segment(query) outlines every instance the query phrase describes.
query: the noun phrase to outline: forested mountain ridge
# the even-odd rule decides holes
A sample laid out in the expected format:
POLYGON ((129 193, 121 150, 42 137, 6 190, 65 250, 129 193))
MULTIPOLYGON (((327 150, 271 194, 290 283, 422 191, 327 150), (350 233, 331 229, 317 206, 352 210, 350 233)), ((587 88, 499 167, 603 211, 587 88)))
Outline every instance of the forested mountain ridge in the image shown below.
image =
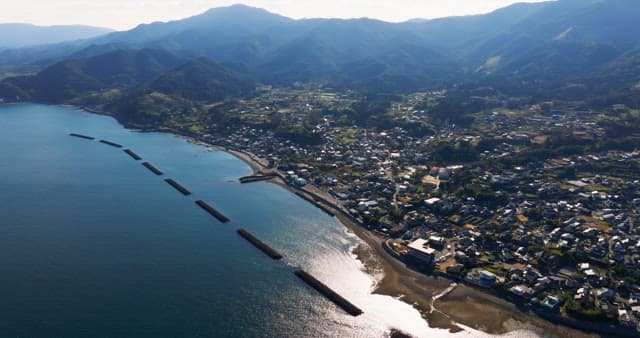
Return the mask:
MULTIPOLYGON (((546 2, 516 4, 482 15, 391 23, 369 19, 308 19, 294 20, 256 8, 240 5, 212 9, 200 15, 173 22, 145 24, 125 32, 116 32, 83 42, 0 52, 0 65, 43 67, 61 60, 89 58, 123 49, 150 49, 163 50, 187 60, 206 58, 267 84, 279 86, 302 82, 324 83, 339 88, 348 88, 369 92, 397 92, 449 87, 468 84, 489 85, 509 95, 519 95, 524 92, 534 92, 540 95, 574 95, 578 99, 588 96, 607 95, 611 88, 628 93, 635 88, 640 72, 635 65, 640 55, 636 51, 640 43, 640 35, 635 34, 640 16, 640 2, 633 0, 560 0, 546 2), (603 78, 611 85, 605 88, 601 85, 603 78)), ((22 79, 8 79, 2 86, 8 92, 34 93, 34 83, 22 79)), ((88 90, 99 88, 92 80, 74 73, 74 67, 67 67, 65 75, 87 85, 88 90)))

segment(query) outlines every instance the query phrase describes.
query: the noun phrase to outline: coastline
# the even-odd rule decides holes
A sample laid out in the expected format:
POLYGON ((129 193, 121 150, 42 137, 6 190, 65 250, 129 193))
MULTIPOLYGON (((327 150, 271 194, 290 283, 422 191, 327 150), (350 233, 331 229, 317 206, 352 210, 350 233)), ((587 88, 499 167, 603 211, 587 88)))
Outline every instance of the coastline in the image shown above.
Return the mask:
MULTIPOLYGON (((363 265, 367 273, 373 276, 378 272, 382 272, 383 276, 376 284, 371 293, 391 296, 411 305, 419 311, 430 327, 448 330, 453 333, 465 331, 459 324, 491 334, 500 335, 519 330, 524 330, 547 334, 551 333, 558 336, 585 337, 598 336, 553 323, 534 314, 525 312, 515 304, 491 294, 460 283, 454 288, 434 301, 434 296, 438 295, 450 287, 453 281, 443 277, 426 275, 408 268, 405 264, 389 254, 382 245, 386 238, 365 229, 345 216, 333 205, 328 205, 335 213, 338 220, 362 241, 352 252, 363 265)), ((264 169, 263 165, 254 160, 251 155, 243 152, 221 148, 247 164, 255 174, 264 169)), ((278 177, 265 181, 281 186, 292 193, 302 192, 309 194, 308 190, 292 187, 278 177)))
MULTIPOLYGON (((367 230, 342 214, 336 206, 328 203, 323 203, 335 212, 336 217, 345 227, 362 241, 352 252, 363 265, 366 271, 372 276, 381 271, 383 275, 371 293, 391 296, 411 305, 419 311, 430 327, 448 330, 453 333, 465 331, 459 324, 491 334, 500 335, 519 330, 525 330, 542 334, 577 337, 595 337, 595 335, 551 322, 528 311, 524 311, 515 304, 489 293, 464 284, 460 284, 434 301, 434 296, 438 295, 450 287, 453 281, 444 277, 426 275, 408 268, 405 264, 389 254, 382 245, 386 238, 367 230)), ((222 151, 227 152, 244 162, 251 168, 254 175, 266 168, 245 152, 218 147, 222 151)), ((278 185, 293 193, 303 192, 308 195, 315 194, 307 190, 290 186, 279 176, 265 182, 278 185)))
MULTIPOLYGON (((452 281, 444 277, 426 275, 410 269, 405 264, 389 254, 381 245, 386 238, 367 230, 348 217, 342 214, 343 210, 331 203, 321 203, 335 212, 336 218, 363 242, 352 252, 363 265, 366 271, 372 276, 375 270, 383 272, 383 277, 375 286, 372 292, 397 298, 411 305, 419 311, 430 327, 447 329, 451 332, 459 332, 465 330, 456 323, 491 334, 503 334, 519 330, 528 330, 539 333, 576 337, 588 337, 593 335, 561 325, 556 324, 530 312, 519 309, 515 304, 487 292, 461 284, 445 295, 433 301, 434 295, 438 295, 451 286, 452 281)), ((246 163, 255 175, 267 167, 249 153, 209 143, 180 131, 169 128, 142 128, 124 123, 111 114, 86 107, 70 106, 92 114, 111 116, 128 129, 143 132, 154 132, 169 133, 213 150, 226 152, 246 163)), ((306 196, 313 196, 317 193, 288 185, 281 176, 266 181, 276 184, 293 193, 303 192, 306 196)))

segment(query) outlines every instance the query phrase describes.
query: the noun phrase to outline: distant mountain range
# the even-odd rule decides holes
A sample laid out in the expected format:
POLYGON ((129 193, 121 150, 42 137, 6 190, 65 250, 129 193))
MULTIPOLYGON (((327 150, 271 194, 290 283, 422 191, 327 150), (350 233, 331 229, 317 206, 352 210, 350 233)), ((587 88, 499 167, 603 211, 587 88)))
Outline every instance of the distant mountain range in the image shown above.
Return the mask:
MULTIPOLYGON (((244 5, 216 8, 194 17, 165 23, 144 24, 126 32, 115 32, 91 39, 61 44, 0 51, 0 67, 44 69, 33 78, 9 79, 3 84, 4 94, 19 92, 38 97, 54 95, 62 99, 69 96, 46 86, 47 80, 67 79, 75 84, 69 93, 119 86, 139 86, 156 76, 166 90, 181 92, 171 81, 190 84, 179 76, 161 76, 180 60, 183 64, 190 60, 205 58, 214 62, 216 80, 227 82, 229 74, 243 83, 249 77, 266 84, 285 85, 295 82, 319 82, 371 92, 392 92, 445 87, 467 83, 493 87, 510 95, 533 92, 551 95, 570 93, 582 95, 603 95, 613 88, 628 95, 636 93, 640 76, 639 62, 640 38, 637 27, 640 20, 640 0, 560 0, 546 2, 517 4, 483 15, 391 23, 368 19, 313 19, 295 20, 244 5), (149 70, 145 61, 131 67, 106 67, 114 52, 160 50, 172 55, 171 62, 153 62, 149 70), (96 75, 94 67, 114 73, 96 75), (603 88, 602 81, 614 86, 603 88)), ((184 97, 205 98, 192 87, 195 92, 184 97)))
POLYGON ((68 41, 92 38, 112 32, 113 30, 105 28, 78 25, 66 26, 37 26, 29 24, 11 23, 6 24, 0 24, 0 49, 25 47, 38 45, 58 43, 68 41))

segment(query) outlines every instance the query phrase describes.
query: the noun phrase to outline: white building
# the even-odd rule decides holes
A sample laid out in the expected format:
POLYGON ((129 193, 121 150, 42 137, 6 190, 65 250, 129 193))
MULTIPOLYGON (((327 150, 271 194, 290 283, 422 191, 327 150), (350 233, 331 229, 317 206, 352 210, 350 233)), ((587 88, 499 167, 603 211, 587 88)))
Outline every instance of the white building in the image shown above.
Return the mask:
POLYGON ((428 247, 428 241, 424 239, 418 239, 408 245, 409 250, 408 252, 409 256, 413 257, 419 260, 424 263, 430 264, 434 261, 436 250, 432 248, 428 247))

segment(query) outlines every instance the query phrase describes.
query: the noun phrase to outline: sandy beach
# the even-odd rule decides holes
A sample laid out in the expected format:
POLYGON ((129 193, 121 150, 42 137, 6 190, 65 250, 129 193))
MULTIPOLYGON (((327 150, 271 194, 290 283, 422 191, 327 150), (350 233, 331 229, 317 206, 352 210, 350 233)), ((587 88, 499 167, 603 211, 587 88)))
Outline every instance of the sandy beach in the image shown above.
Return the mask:
POLYGON ((225 149, 222 151, 225 151, 233 155, 241 160, 250 166, 253 171, 253 174, 257 174, 257 173, 262 171, 265 169, 263 165, 259 163, 253 158, 249 155, 243 152, 238 151, 229 149, 225 149))

